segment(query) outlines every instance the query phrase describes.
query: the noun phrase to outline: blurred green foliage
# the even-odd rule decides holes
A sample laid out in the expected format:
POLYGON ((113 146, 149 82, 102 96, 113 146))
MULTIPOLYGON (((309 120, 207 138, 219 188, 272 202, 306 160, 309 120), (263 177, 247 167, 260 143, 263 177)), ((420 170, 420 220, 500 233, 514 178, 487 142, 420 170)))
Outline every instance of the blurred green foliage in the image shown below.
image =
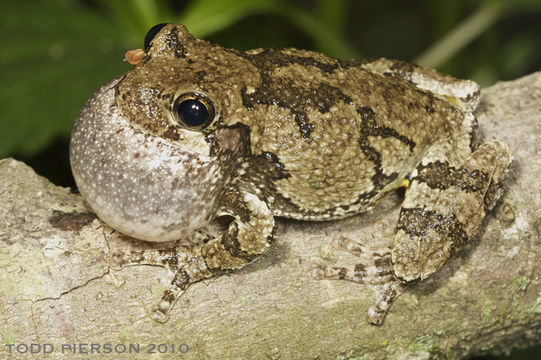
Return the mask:
POLYGON ((186 24, 195 36, 240 49, 289 46, 314 49, 330 55, 345 58, 382 56, 418 62, 425 66, 434 67, 459 77, 472 78, 486 86, 498 80, 511 79, 536 70, 541 62, 541 0, 419 0, 415 1, 291 0, 193 0, 189 1, 157 0, 20 0, 3 2, 0 17, 2 47, 0 61, 0 158, 14 154, 24 158, 37 154, 58 138, 67 139, 73 122, 86 99, 103 83, 130 68, 122 59, 126 50, 140 47, 146 31, 156 23, 176 21, 186 24))

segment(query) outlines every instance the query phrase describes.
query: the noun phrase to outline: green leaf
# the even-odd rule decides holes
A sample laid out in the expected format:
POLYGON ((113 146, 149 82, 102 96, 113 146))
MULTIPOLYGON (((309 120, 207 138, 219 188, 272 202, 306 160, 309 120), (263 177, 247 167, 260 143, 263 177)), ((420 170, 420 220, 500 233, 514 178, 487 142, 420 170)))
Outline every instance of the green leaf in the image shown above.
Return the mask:
POLYGON ((248 16, 262 13, 275 14, 283 16, 301 29, 314 40, 319 50, 324 49, 326 54, 344 58, 355 58, 359 55, 332 26, 322 26, 322 20, 314 15, 285 1, 269 0, 193 0, 178 19, 179 22, 184 24, 195 37, 203 38, 221 30, 248 16))
POLYGON ((446 61, 453 56, 490 27, 503 15, 504 7, 494 4, 488 4, 480 8, 468 18, 466 19, 445 36, 419 56, 414 62, 422 66, 430 68, 436 68, 440 66, 446 61))
POLYGON ((80 108, 95 90, 105 82, 129 69, 129 65, 123 62, 123 54, 127 46, 124 42, 125 35, 93 9, 82 6, 77 1, 42 1, 20 0, 3 4, 0 20, 0 34, 3 50, 0 54, 0 76, 3 85, 0 89, 0 159, 10 154, 31 155, 57 137, 67 137, 80 108))
POLYGON ((336 32, 342 33, 346 25, 347 5, 347 0, 318 0, 317 3, 318 18, 321 19, 325 26, 331 27, 336 32))
POLYGON ((327 55, 333 56, 346 59, 359 58, 361 57, 358 51, 351 47, 343 37, 332 29, 321 25, 321 21, 317 18, 303 11, 291 7, 286 11, 284 12, 284 16, 289 17, 293 23, 306 32, 316 42, 317 46, 316 50, 323 52, 327 55))
POLYGON ((112 17, 113 22, 126 29, 131 41, 136 42, 140 42, 144 37, 147 31, 153 26, 159 23, 170 22, 174 21, 172 11, 168 6, 166 0, 98 0, 101 5, 105 9, 107 14, 112 17))
POLYGON ((194 36, 203 38, 209 35, 219 31, 233 24, 243 18, 250 15, 265 13, 274 13, 281 12, 284 5, 281 1, 267 0, 223 0, 219 1, 213 0, 193 0, 187 7, 178 19, 178 21, 186 26, 194 36))
POLYGON ((511 10, 534 11, 541 11, 541 2, 538 0, 483 0, 482 2, 487 4, 491 4, 505 7, 511 10))

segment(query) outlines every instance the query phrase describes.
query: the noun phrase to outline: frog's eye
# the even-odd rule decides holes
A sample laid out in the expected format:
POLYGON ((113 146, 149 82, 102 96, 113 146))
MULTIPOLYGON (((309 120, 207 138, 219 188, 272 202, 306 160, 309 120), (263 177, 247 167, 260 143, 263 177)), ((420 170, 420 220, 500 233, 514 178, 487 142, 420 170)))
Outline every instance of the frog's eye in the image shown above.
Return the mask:
POLYGON ((144 49, 146 53, 149 49, 150 45, 151 42, 163 27, 167 25, 167 23, 161 23, 152 27, 147 33, 144 40, 144 49))
POLYGON ((173 108, 182 126, 192 129, 203 129, 211 123, 215 115, 215 110, 213 104, 208 98, 196 93, 188 93, 182 95, 176 99, 173 108))

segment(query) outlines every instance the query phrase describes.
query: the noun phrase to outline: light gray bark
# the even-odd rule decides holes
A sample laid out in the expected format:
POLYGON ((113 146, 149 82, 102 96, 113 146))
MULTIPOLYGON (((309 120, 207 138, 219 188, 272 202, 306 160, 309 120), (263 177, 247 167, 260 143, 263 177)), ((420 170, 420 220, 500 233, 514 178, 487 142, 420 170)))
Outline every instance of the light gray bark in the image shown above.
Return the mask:
MULTIPOLYGON (((145 247, 145 243, 132 243, 96 219, 86 209, 81 197, 38 176, 24 164, 11 159, 0 160, 0 320, 3 344, 51 344, 55 348, 49 359, 79 358, 92 359, 147 359, 150 344, 188 345, 189 351, 178 358, 193 359, 332 359, 340 358, 390 359, 440 357, 461 358, 475 354, 508 352, 514 347, 525 347, 541 343, 541 293, 540 278, 541 252, 541 72, 514 81, 497 84, 483 91, 483 101, 477 113, 481 132, 486 139, 497 138, 510 145, 514 158, 503 198, 495 210, 487 217, 479 234, 434 276, 409 288, 392 306, 383 326, 371 326, 366 321, 366 312, 374 297, 370 291, 357 284, 338 281, 316 281, 309 274, 310 262, 320 257, 329 263, 354 258, 327 245, 340 234, 372 245, 391 229, 398 216, 399 195, 391 196, 370 213, 339 221, 321 223, 278 220, 277 242, 256 262, 239 271, 191 286, 174 308, 169 323, 157 324, 147 316, 148 307, 158 300, 171 278, 163 268, 138 265, 117 270, 109 269, 106 257, 110 249, 129 245, 145 247), (71 351, 62 352, 61 344, 78 344, 90 352, 92 343, 102 346, 106 344, 140 344, 140 354, 75 354, 71 351)), ((15 347, 0 346, 0 359, 40 358, 44 356, 18 353, 15 347)), ((170 353, 156 358, 172 358, 170 353)))

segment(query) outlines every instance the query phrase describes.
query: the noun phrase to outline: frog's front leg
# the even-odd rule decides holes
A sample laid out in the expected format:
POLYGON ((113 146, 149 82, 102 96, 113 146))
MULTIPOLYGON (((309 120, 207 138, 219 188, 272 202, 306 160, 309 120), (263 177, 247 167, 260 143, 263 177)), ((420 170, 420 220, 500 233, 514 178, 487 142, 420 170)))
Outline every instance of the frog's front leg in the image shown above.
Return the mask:
POLYGON ((178 245, 172 249, 158 250, 146 250, 128 253, 113 254, 113 260, 116 265, 141 264, 157 265, 166 267, 175 274, 168 289, 164 293, 160 302, 151 308, 151 317, 158 322, 166 322, 169 317, 169 312, 174 304, 190 284, 219 275, 231 270, 240 268, 256 258, 268 247, 273 240, 274 232, 274 219, 272 213, 267 204, 255 195, 234 189, 228 192, 222 200, 225 205, 218 215, 228 215, 234 218, 223 233, 214 238, 208 238, 208 235, 198 232, 191 235, 205 241, 203 245, 195 246, 178 245))

